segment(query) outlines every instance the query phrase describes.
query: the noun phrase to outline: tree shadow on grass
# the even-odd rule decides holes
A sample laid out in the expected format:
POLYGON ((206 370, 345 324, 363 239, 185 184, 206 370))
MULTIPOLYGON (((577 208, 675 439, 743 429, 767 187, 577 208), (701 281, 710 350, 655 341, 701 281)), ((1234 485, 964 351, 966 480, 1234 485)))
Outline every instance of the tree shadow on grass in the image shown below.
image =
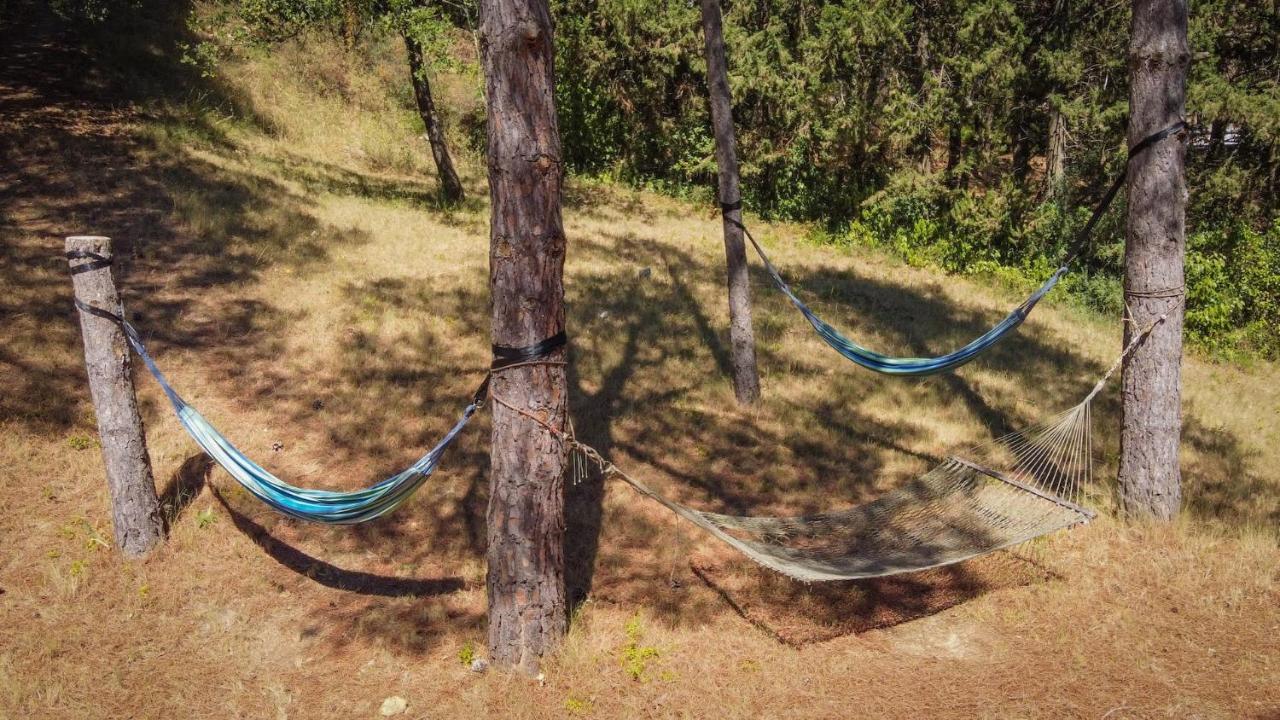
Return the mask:
POLYGON ((285 151, 277 151, 272 154, 259 157, 259 161, 273 169, 277 175, 298 183, 308 192, 337 194, 379 201, 406 201, 418 207, 440 213, 447 219, 457 213, 474 215, 486 206, 483 195, 488 189, 477 182, 466 188, 467 197, 461 204, 444 201, 437 185, 402 177, 388 177, 359 171, 285 151))
POLYGON ((161 511, 167 528, 171 528, 206 486, 213 463, 212 459, 202 453, 197 453, 186 458, 170 478, 166 486, 159 496, 161 511))
POLYGON ((1183 495, 1187 507, 1194 517, 1207 521, 1241 525, 1274 531, 1280 527, 1280 497, 1274 480, 1267 479, 1258 471, 1261 451, 1244 443, 1234 434, 1221 428, 1211 428, 1194 416, 1184 416, 1182 441, 1195 450, 1195 455, 1182 465, 1183 495))
POLYGON ((225 292, 257 281, 261 268, 279 262, 307 272, 323 265, 330 242, 360 242, 359 233, 331 228, 315 219, 311 205, 279 184, 162 147, 131 129, 137 118, 133 105, 170 98, 166 93, 219 92, 180 62, 178 44, 189 37, 184 28, 188 3, 143 3, 130 18, 139 24, 124 36, 114 37, 115 24, 82 37, 55 23, 42 5, 20 3, 32 22, 21 31, 6 25, 1 32, 10 41, 0 52, 0 265, 7 291, 0 299, 0 331, 6 351, 0 365, 0 382, 19 391, 0 396, 0 417, 17 419, 35 428, 57 428, 83 422, 77 411, 84 395, 82 373, 74 368, 79 342, 61 238, 79 232, 113 236, 116 262, 112 269, 129 313, 158 347, 225 348, 236 344, 236 359, 223 355, 229 369, 276 352, 264 339, 281 321, 264 303, 226 297, 225 292), (133 50, 150 54, 142 75, 123 77, 104 47, 121 49, 134 34, 155 34, 133 50))

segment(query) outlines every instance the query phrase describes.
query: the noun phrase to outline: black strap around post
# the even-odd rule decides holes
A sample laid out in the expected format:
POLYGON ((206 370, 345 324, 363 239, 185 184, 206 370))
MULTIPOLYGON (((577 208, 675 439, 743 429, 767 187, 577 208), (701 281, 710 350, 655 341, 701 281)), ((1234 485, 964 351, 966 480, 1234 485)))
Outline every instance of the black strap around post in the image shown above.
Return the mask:
POLYGON ((103 309, 85 303, 78 298, 74 298, 74 303, 76 307, 82 311, 100 318, 110 321, 123 328, 125 325, 125 321, 123 317, 119 315, 103 309))
POLYGON ((65 253, 66 260, 87 259, 92 261, 71 267, 70 272, 73 275, 79 274, 111 266, 114 263, 112 259, 91 251, 79 250, 73 250, 65 253))

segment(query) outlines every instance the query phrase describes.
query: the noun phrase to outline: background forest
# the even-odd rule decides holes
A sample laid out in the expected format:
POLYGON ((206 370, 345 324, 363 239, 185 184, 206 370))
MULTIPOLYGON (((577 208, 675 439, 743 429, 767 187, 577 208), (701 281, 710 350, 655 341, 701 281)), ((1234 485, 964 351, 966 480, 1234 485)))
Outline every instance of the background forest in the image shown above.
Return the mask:
MULTIPOLYGON (((1069 0, 797 0, 726 1, 725 28, 746 208, 766 217, 811 222, 815 242, 886 247, 909 262, 1031 285, 1050 274, 1125 158, 1128 3, 1069 0)), ((1188 169, 1187 333, 1201 347, 1230 357, 1280 356, 1280 8, 1272 1, 1211 0, 1196 3, 1189 30, 1194 57, 1187 99, 1193 131, 1188 169)), ((712 201, 715 174, 697 5, 669 0, 552 0, 558 58, 558 103, 565 156, 573 172, 712 201)), ((240 0, 191 21, 200 40, 188 47, 188 61, 213 75, 220 58, 312 32, 337 33, 350 45, 395 32, 418 42, 431 62, 414 73, 467 69, 475 79, 476 103, 439 109, 459 151, 484 152, 473 0, 240 0)), ((1067 292, 1088 305, 1112 314, 1120 310, 1124 212, 1110 211, 1076 272, 1066 277, 1067 292)), ((67 19, 99 21, 128 13, 128 0, 57 0, 67 19)))
MULTIPOLYGON (((1125 158, 1128 3, 1061 0, 841 0, 830 2, 760 0, 725 4, 726 32, 746 205, 765 215, 817 221, 824 242, 886 245, 913 263, 932 263, 954 272, 1005 272, 1040 281, 1050 273, 1125 158)), ((1212 1, 1195 3, 1190 30, 1194 59, 1187 101, 1196 130, 1189 162, 1188 333, 1208 346, 1280 352, 1280 231, 1276 211, 1280 179, 1280 15, 1274 2, 1212 1)), ((686 2, 637 0, 558 0, 557 8, 562 130, 573 167, 682 191, 715 185, 697 7, 686 2)), ((1089 272, 1071 276, 1073 291, 1101 309, 1118 310, 1124 213, 1111 212, 1085 260, 1089 272)))

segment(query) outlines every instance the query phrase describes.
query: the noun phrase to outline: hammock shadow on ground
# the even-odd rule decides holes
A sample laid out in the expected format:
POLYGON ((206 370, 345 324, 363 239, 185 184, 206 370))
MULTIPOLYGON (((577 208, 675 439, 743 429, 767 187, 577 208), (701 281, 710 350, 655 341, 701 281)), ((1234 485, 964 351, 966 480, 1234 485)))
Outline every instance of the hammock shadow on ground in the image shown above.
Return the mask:
POLYGON ((778 642, 796 647, 832 640, 843 636, 891 627, 945 611, 992 592, 1060 580, 1061 576, 1032 559, 1009 552, 1002 552, 949 567, 889 577, 865 580, 805 584, 762 569, 743 559, 712 563, 698 557, 689 563, 693 574, 739 616, 778 642))
POLYGON ((408 579, 385 576, 359 571, 346 570, 312 556, 274 537, 269 530, 235 509, 212 483, 209 488, 212 495, 230 517, 238 530, 250 538, 271 558, 288 569, 326 587, 362 595, 373 595, 385 597, 426 597, 456 592, 464 588, 465 582, 459 577, 436 579, 408 579))

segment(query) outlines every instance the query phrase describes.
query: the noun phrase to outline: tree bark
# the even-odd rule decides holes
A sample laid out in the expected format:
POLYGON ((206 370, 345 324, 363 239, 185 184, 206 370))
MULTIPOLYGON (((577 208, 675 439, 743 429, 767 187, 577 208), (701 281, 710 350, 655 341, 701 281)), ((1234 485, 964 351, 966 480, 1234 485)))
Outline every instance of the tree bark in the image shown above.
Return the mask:
POLYGON ((361 21, 361 9, 358 0, 343 0, 342 5, 342 35, 347 51, 354 50, 359 37, 361 21))
POLYGON ((948 129, 948 137, 946 171, 946 178, 947 186, 952 189, 962 189, 967 186, 967 177, 963 176, 960 170, 961 157, 964 150, 963 137, 960 124, 962 120, 957 118, 948 129))
MULTIPOLYGON (((499 346, 528 346, 564 330, 563 273, 566 245, 561 218, 563 167, 555 106, 552 25, 547 0, 481 0, 482 61, 486 72, 488 153, 491 205, 490 285, 492 297, 492 341, 499 346)), ((507 407, 509 403, 561 430, 566 424, 568 398, 565 366, 535 363, 496 373, 492 381, 493 417, 487 560, 490 660, 497 665, 536 674, 541 658, 557 646, 566 631, 567 619, 564 574, 564 488, 565 446, 546 429, 507 407)), ((564 360, 563 348, 547 359, 564 360)))
POLYGON ((1050 117, 1045 179, 1047 195, 1052 198, 1057 196, 1062 188, 1065 176, 1067 135, 1065 119, 1060 109, 1055 106, 1050 108, 1050 117))
MULTIPOLYGON (((726 253, 731 351, 735 396, 740 404, 748 405, 757 401, 760 393, 753 329, 749 278, 740 207, 724 210, 722 225, 726 253)), ((728 79, 719 0, 702 0, 701 7, 707 66, 708 85, 718 170, 718 192, 721 203, 739 203, 741 198, 739 171, 733 123, 731 94, 728 79)))
POLYGON ((450 204, 462 201, 465 195, 463 187, 454 167, 447 146, 442 125, 435 107, 420 42, 407 32, 402 34, 408 57, 409 68, 417 106, 432 152, 440 181, 442 198, 450 204))
MULTIPOLYGON (((143 557, 163 540, 164 530, 143 428, 130 371, 130 352, 121 328, 111 320, 81 311, 79 315, 89 384, 97 421, 110 498, 115 542, 125 558, 143 557)), ((67 256, 93 254, 87 257, 75 257, 70 260, 75 298, 86 305, 119 314, 121 306, 110 268, 112 253, 110 240, 104 237, 74 236, 66 239, 67 256)))
MULTIPOLYGON (((1128 172, 1129 194, 1125 257, 1125 297, 1134 323, 1126 328, 1126 339, 1164 314, 1168 318, 1126 360, 1123 367, 1123 418, 1119 480, 1120 505, 1127 514, 1168 520, 1176 516, 1180 503, 1179 449, 1181 428, 1180 377, 1183 322, 1186 189, 1184 179, 1185 144, 1171 137, 1132 157, 1128 172)), ((1184 116, 1186 75, 1190 59, 1187 40, 1187 0, 1134 0, 1130 49, 1130 118, 1128 136, 1130 147, 1184 116)))

